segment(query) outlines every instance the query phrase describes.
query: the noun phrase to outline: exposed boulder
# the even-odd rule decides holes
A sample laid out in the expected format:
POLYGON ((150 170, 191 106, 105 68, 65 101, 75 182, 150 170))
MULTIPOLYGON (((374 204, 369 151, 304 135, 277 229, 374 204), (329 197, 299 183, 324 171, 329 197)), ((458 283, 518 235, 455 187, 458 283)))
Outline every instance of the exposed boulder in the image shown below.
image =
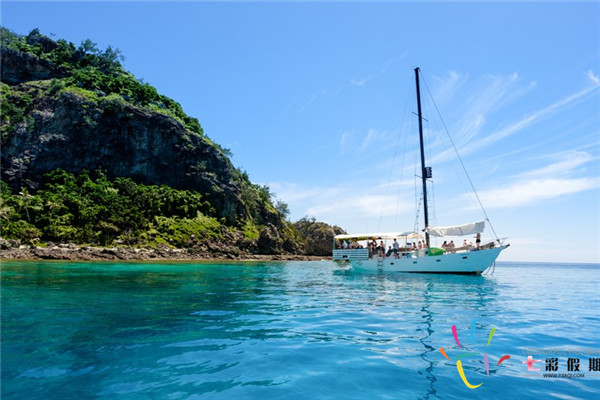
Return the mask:
POLYGON ((337 226, 332 226, 322 222, 318 222, 313 218, 304 218, 293 224, 301 237, 304 244, 304 254, 318 256, 330 256, 332 251, 334 238, 336 235, 346 233, 343 229, 337 226))
POLYGON ((268 224, 260 233, 259 237, 257 241, 257 246, 259 253, 264 254, 275 254, 281 252, 281 238, 279 233, 276 227, 272 224, 268 224))

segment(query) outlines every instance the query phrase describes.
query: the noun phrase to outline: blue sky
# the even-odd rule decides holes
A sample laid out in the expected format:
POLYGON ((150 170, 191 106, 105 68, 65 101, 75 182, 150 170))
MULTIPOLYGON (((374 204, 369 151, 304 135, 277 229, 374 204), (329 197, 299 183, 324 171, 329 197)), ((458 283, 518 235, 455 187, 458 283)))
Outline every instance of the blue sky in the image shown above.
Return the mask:
MULTIPOLYGON (((498 236, 510 238, 511 246, 499 260, 600 262, 600 127, 599 2, 544 3, 428 2, 143 2, 1 2, 1 25, 23 35, 34 29, 78 44, 88 37, 102 48, 111 45, 124 51, 126 68, 181 104, 187 113, 199 119, 208 137, 233 151, 233 164, 247 171, 254 182, 266 184, 290 207, 292 221, 307 215, 341 226, 349 232, 411 230, 415 225, 416 128, 413 67, 421 67, 423 79, 435 102, 423 99, 429 163, 433 168, 434 224, 449 225, 471 222, 482 218, 451 146, 436 111, 437 106, 498 236)), ((483 237, 493 236, 488 227, 483 237)))

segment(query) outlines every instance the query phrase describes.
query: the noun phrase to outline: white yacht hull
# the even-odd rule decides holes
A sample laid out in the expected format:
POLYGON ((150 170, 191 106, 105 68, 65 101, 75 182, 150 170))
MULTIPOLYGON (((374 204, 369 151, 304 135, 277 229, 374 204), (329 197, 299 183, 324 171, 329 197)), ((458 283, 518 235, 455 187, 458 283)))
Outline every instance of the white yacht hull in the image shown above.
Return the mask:
POLYGON ((361 271, 384 272, 434 273, 469 274, 480 274, 490 267, 498 257, 499 253, 508 246, 502 246, 489 249, 445 254, 436 256, 406 257, 396 259, 394 257, 358 259, 348 259, 354 269, 361 271))

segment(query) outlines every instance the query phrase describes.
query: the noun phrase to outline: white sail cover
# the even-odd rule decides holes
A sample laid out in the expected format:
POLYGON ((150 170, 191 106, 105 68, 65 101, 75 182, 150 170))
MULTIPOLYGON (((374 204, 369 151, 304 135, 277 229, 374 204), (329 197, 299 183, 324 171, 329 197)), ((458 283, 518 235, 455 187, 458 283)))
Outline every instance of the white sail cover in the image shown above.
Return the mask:
POLYGON ((424 230, 430 234, 430 235, 439 237, 450 236, 462 236, 479 233, 483 232, 485 225, 485 221, 480 221, 458 226, 436 227, 428 227, 424 230))
POLYGON ((336 235, 334 239, 343 240, 364 240, 381 239, 385 240, 397 238, 398 239, 423 239, 423 237, 417 233, 408 231, 410 232, 401 232, 371 233, 345 234, 336 235))

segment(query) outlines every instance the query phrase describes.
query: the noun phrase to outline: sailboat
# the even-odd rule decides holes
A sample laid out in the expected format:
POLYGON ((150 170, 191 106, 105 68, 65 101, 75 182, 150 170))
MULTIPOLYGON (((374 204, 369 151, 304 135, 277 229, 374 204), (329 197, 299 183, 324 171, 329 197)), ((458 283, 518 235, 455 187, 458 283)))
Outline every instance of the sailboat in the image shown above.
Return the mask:
POLYGON ((497 238, 486 243, 481 243, 481 237, 486 225, 486 220, 453 226, 430 226, 428 210, 427 181, 432 178, 431 168, 426 166, 425 159, 419 76, 420 68, 414 68, 415 75, 420 149, 421 173, 424 213, 424 229, 420 232, 413 231, 401 232, 344 234, 335 236, 333 246, 333 259, 338 262, 350 263, 353 269, 359 270, 388 272, 431 273, 471 274, 481 274, 493 266, 500 253, 510 245, 503 240, 497 238), (455 248, 453 242, 450 246, 431 247, 431 235, 440 238, 475 235, 475 244, 467 243, 455 248), (392 246, 392 251, 385 251, 392 246))

